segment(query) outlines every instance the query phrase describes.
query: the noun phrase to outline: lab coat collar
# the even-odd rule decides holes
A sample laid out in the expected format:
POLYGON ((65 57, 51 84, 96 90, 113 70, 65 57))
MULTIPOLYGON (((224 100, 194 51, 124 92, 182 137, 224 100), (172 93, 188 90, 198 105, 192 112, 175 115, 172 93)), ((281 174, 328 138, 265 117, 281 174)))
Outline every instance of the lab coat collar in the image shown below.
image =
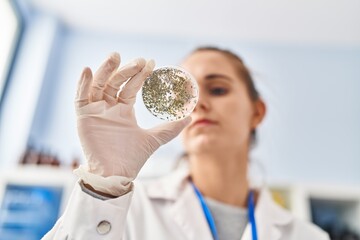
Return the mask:
MULTIPOLYGON (((187 236, 187 239, 212 239, 211 233, 209 229, 200 204, 195 194, 193 189, 189 183, 189 179, 190 173, 188 168, 182 167, 169 175, 161 178, 150 183, 146 189, 149 197, 155 199, 161 199, 175 201, 171 210, 174 217, 174 221, 182 228, 187 236), (187 225, 189 221, 187 220, 189 217, 193 218, 191 221, 192 226, 187 225), (199 234, 203 234, 200 238, 199 234)), ((255 210, 255 215, 257 227, 258 239, 277 240, 281 238, 281 232, 279 227, 290 224, 293 220, 293 216, 287 211, 283 209, 274 202, 268 189, 264 187, 260 189, 260 193, 255 210)), ((252 240, 251 231, 251 226, 248 224, 243 235, 242 240, 252 240)))
MULTIPOLYGON (((289 224, 293 221, 293 217, 289 212, 282 208, 274 202, 270 192, 267 188, 263 187, 260 191, 259 198, 256 205, 255 212, 255 216, 257 228, 258 239, 262 239, 277 240, 281 238, 282 234, 280 227, 285 226, 289 224)), ((243 235, 242 240, 251 240, 251 226, 248 224, 243 235)))
POLYGON ((189 170, 185 168, 181 168, 173 172, 169 175, 154 181, 147 186, 146 190, 149 198, 166 200, 174 202, 169 206, 169 213, 172 217, 171 219, 178 228, 181 229, 181 232, 184 236, 180 239, 195 240, 201 239, 204 240, 213 240, 211 232, 204 216, 202 208, 192 187, 189 183, 189 176, 190 178, 189 170))
POLYGON ((178 199, 179 196, 184 189, 189 179, 190 175, 189 169, 185 167, 181 167, 170 174, 162 177, 149 183, 146 189, 149 197, 155 199, 174 200, 178 199))

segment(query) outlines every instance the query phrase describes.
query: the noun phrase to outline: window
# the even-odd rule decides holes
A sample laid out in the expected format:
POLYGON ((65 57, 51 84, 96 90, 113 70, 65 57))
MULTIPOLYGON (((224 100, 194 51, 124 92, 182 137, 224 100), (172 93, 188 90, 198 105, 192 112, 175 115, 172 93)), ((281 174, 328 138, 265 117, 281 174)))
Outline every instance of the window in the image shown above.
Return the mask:
POLYGON ((0 45, 0 104, 3 98, 4 90, 6 83, 13 61, 15 51, 20 35, 21 24, 20 17, 17 13, 16 8, 14 4, 15 1, 7 0, 1 0, 0 3, 0 40, 1 38, 0 45))

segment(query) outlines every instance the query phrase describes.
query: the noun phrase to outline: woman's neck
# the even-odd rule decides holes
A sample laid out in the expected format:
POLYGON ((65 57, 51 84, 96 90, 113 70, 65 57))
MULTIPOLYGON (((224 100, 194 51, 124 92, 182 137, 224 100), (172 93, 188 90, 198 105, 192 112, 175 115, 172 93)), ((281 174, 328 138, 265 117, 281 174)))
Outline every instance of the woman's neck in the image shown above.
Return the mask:
POLYGON ((202 154, 193 154, 189 155, 191 177, 193 182, 204 196, 228 204, 241 207, 246 207, 246 204, 249 187, 247 176, 247 163, 248 159, 247 155, 243 155, 238 153, 226 153, 222 152, 221 154, 210 154, 206 153, 202 154))

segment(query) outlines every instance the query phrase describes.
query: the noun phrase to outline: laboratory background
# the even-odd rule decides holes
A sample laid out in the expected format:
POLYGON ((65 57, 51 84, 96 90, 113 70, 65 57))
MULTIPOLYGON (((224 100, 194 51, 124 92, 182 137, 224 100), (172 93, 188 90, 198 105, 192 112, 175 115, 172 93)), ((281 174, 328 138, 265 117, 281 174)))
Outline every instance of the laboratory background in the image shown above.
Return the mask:
MULTIPOLYGON (((115 51, 120 53, 123 64, 138 57, 156 60, 156 67, 179 64, 186 54, 198 46, 216 46, 234 51, 242 57, 250 69, 260 93, 267 105, 267 116, 258 130, 257 145, 252 149, 250 171, 254 184, 268 184, 277 203, 288 209, 298 217, 315 223, 328 232, 332 239, 360 239, 360 0, 292 0, 228 0, 220 1, 210 0, 154 1, 136 0, 132 1, 112 0, 97 1, 89 0, 0 0, 0 240, 29 240, 38 239, 51 228, 63 210, 76 179, 71 171, 85 161, 77 135, 74 102, 77 82, 84 67, 96 69, 109 54, 115 51)), ((165 174, 172 170, 182 152, 181 141, 177 138, 154 153, 140 173, 139 179, 151 179, 165 174)), ((134 106, 139 125, 148 128, 162 122, 145 109, 140 93, 134 106)))

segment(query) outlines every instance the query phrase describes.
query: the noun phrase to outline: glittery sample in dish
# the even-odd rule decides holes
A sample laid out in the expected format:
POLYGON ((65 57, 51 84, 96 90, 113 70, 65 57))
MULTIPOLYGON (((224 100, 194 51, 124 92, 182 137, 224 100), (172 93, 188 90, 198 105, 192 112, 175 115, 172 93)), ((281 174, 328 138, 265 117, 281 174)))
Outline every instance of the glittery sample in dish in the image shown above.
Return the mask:
POLYGON ((172 121, 182 119, 189 115, 194 109, 198 100, 199 90, 195 79, 190 74, 178 67, 163 67, 153 71, 153 73, 146 79, 142 88, 142 93, 143 101, 148 110, 155 116, 163 120, 172 121))

